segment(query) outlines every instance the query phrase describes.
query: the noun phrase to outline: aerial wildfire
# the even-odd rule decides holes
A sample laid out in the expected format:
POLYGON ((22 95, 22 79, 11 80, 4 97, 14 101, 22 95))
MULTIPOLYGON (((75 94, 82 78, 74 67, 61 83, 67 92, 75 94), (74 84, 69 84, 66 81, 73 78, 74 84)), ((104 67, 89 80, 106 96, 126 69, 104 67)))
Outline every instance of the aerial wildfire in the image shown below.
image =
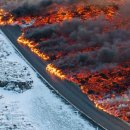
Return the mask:
POLYGON ((40 3, 36 6, 25 3, 11 10, 4 9, 0 9, 0 25, 29 25, 32 21, 32 25, 22 28, 22 35, 18 38, 18 42, 23 45, 28 47, 28 48, 42 59, 50 63, 47 65, 46 70, 55 75, 63 80, 68 80, 75 83, 80 86, 82 92, 86 94, 92 102, 94 102, 97 107, 110 114, 120 118, 130 123, 130 55, 130 29, 129 22, 130 20, 128 16, 123 13, 125 12, 123 8, 125 8, 125 0, 103 0, 110 4, 99 4, 95 2, 91 3, 87 1, 77 2, 64 1, 59 3, 55 0, 55 1, 42 2, 43 7, 38 5, 42 4, 40 3), (32 11, 29 9, 35 9, 32 11))

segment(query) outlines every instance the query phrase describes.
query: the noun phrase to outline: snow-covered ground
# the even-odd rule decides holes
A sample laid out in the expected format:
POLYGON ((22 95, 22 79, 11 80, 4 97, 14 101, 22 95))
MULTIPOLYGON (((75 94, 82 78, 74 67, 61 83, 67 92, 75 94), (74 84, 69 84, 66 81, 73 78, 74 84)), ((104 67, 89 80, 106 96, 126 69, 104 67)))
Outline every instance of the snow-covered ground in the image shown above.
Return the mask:
POLYGON ((10 42, 4 34, 0 31, 0 79, 12 82, 13 81, 19 82, 32 81, 32 88, 27 90, 22 93, 18 93, 14 88, 13 91, 8 91, 11 89, 4 89, 5 87, 0 86, 0 130, 97 130, 97 128, 94 128, 89 122, 85 120, 80 116, 76 110, 69 105, 65 104, 62 99, 58 97, 52 92, 46 86, 37 76, 35 72, 33 70, 20 56, 15 50, 10 43, 10 42))

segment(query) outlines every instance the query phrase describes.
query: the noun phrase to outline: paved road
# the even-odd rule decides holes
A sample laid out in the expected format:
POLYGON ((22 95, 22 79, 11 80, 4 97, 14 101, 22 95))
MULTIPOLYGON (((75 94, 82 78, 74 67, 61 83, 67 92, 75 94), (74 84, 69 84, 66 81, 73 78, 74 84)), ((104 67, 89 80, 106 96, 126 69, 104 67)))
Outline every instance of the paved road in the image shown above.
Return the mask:
POLYGON ((130 130, 130 126, 117 118, 113 117, 108 114, 97 109, 94 105, 88 98, 88 97, 81 92, 79 87, 67 81, 62 81, 53 75, 48 74, 48 73, 45 68, 46 68, 47 63, 43 61, 29 50, 28 48, 21 45, 17 43, 17 38, 21 33, 20 28, 18 27, 13 27, 7 26, 5 27, 1 27, 2 30, 12 42, 16 47, 36 70, 53 86, 56 90, 72 104, 82 112, 84 113, 83 115, 87 117, 88 116, 98 124, 108 130, 130 130))

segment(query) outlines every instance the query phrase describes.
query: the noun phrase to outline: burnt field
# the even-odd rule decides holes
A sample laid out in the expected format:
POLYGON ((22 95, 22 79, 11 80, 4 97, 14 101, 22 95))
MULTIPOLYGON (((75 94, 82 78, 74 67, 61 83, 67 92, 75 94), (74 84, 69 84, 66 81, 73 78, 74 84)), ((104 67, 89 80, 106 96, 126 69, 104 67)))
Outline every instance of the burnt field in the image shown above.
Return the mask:
POLYGON ((82 1, 64 1, 60 2, 55 0, 56 1, 51 1, 41 1, 36 5, 31 4, 26 2, 18 5, 12 9, 7 10, 6 7, 0 10, 0 25, 13 24, 17 24, 22 27, 22 35, 18 38, 18 42, 28 47, 36 54, 44 60, 48 61, 51 64, 48 64, 46 69, 51 73, 57 76, 63 80, 66 79, 75 83, 79 85, 83 93, 87 94, 90 100, 94 102, 97 107, 103 110, 108 113, 120 118, 130 123, 130 83, 129 79, 130 71, 130 31, 129 22, 130 20, 128 15, 130 11, 127 7, 130 3, 126 0, 117 2, 113 0, 108 1, 108 0, 101 4, 99 0, 98 2, 82 1))

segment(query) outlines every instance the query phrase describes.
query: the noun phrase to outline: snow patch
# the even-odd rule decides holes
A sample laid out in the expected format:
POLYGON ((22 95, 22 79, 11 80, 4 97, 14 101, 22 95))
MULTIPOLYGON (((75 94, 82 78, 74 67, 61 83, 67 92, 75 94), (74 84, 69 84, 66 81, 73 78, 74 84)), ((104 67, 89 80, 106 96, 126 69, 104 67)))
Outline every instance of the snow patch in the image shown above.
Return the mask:
POLYGON ((47 87, 37 76, 37 75, 33 70, 18 54, 12 46, 11 43, 4 34, 0 30, 0 61, 1 59, 0 68, 0 74, 2 74, 1 78, 4 80, 11 80, 19 82, 24 81, 33 81, 32 84, 33 87, 29 90, 22 93, 17 93, 13 91, 8 91, 1 88, 0 89, 0 130, 95 130, 98 128, 95 128, 87 121, 82 118, 75 109, 73 109, 70 105, 66 105, 62 100, 62 99, 57 96, 49 89, 47 87), (9 76, 8 76, 4 73, 8 73, 9 76))

